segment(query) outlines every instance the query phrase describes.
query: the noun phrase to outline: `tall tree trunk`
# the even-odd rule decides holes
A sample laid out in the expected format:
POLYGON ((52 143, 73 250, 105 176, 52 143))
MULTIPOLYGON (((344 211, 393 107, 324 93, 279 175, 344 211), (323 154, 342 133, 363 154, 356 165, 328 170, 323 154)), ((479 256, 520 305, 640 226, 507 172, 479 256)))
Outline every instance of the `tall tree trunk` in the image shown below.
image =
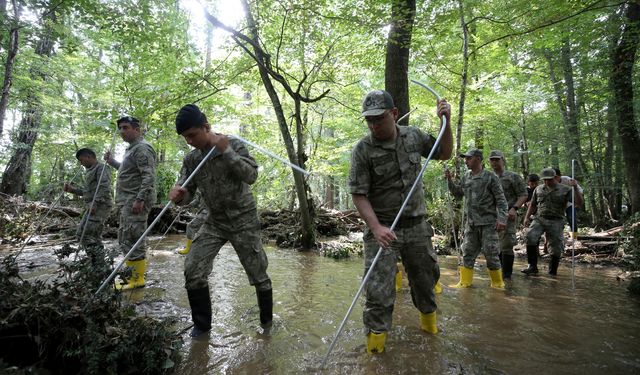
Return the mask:
POLYGON ((615 108, 619 134, 626 171, 626 176, 630 197, 631 213, 640 212, 640 146, 640 136, 635 119, 634 110, 633 70, 636 52, 640 38, 640 0, 625 3, 625 21, 611 55, 612 68, 611 77, 613 83, 615 108))
MULTIPOLYGON (((19 48, 19 9, 16 0, 12 0, 12 4, 14 13, 14 18, 12 22, 12 26, 9 33, 9 40, 7 48, 7 56, 5 62, 5 71, 2 92, 0 99, 0 136, 2 135, 4 128, 4 119, 8 103, 9 95, 12 82, 14 62, 19 48)), ((4 4, 0 4, 2 7, 2 14, 6 19, 6 1, 4 4)))
MULTIPOLYGON (((27 190, 27 185, 31 172, 31 158, 33 147, 36 142, 44 109, 39 92, 32 91, 27 96, 25 106, 17 132, 17 138, 14 142, 15 150, 5 169, 0 186, 0 192, 11 195, 23 195, 27 190)), ((43 19, 44 26, 42 34, 36 46, 35 53, 44 60, 52 55, 54 42, 52 28, 56 21, 55 11, 48 11, 43 19)), ((40 69, 41 63, 36 61, 31 68, 30 73, 31 79, 35 81, 46 81, 47 77, 40 69)))
MULTIPOLYGON (((465 12, 463 0, 458 0, 458 3, 460 15, 460 21, 463 39, 462 52, 463 65, 462 67, 460 87, 460 97, 456 130, 456 141, 455 154, 461 153, 461 141, 462 129, 464 121, 464 114, 467 86, 468 88, 469 74, 469 60, 470 56, 469 52, 470 36, 469 28, 465 20, 465 12)), ((454 161, 456 173, 456 175, 460 175, 460 170, 461 166, 460 159, 456 157, 454 161)))
MULTIPOLYGON (((303 168, 305 160, 299 160, 285 116, 279 96, 271 80, 267 67, 268 63, 263 50, 257 46, 260 45, 257 27, 247 1, 243 0, 248 28, 251 36, 254 56, 258 63, 258 67, 261 79, 273 106, 290 162, 291 162, 303 168)), ((312 208, 309 204, 310 201, 307 194, 308 189, 306 181, 303 175, 292 169, 295 183, 295 188, 300 210, 301 220, 301 247, 308 249, 315 247, 315 232, 313 220, 312 208)), ((295 101, 296 109, 296 121, 299 121, 300 111, 300 105, 299 101, 295 101)), ((302 137, 302 134, 298 134, 297 137, 302 137)))
MULTIPOLYGON (((385 90, 389 92, 394 99, 395 106, 399 109, 399 116, 402 116, 410 111, 408 80, 408 71, 412 32, 416 11, 416 0, 393 0, 392 7, 392 17, 391 26, 387 41, 386 52, 385 75, 385 90)), ((398 124, 403 125, 408 125, 409 121, 409 115, 398 124)))
POLYGON ((521 139, 519 143, 518 152, 520 156, 520 167, 522 175, 526 178, 530 173, 529 161, 529 157, 528 140, 526 134, 526 124, 524 106, 524 102, 522 102, 520 110, 520 123, 521 139))

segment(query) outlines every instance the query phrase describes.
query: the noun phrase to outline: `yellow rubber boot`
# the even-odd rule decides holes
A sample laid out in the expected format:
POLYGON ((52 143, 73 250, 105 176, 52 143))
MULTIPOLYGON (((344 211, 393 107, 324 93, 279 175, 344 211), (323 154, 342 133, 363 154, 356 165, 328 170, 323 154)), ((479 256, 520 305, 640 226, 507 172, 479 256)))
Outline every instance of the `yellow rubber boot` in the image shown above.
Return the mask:
POLYGON ((493 288, 502 289, 506 288, 503 280, 502 273, 501 269, 493 270, 488 269, 491 281, 491 287, 493 288))
POLYGON ((188 238, 185 247, 182 249, 178 250, 178 254, 185 255, 189 253, 192 242, 192 240, 188 238))
POLYGON ((438 332, 436 320, 436 311, 429 313, 421 313, 420 316, 421 329, 426 332, 430 333, 435 334, 438 332))
POLYGON ((442 286, 440 282, 441 281, 437 281, 437 282, 434 287, 434 292, 437 294, 441 294, 442 292, 442 286))
POLYGON ((463 266, 459 266, 460 279, 458 283, 459 284, 452 285, 449 287, 456 288, 467 288, 471 286, 472 285, 473 275, 474 271, 473 268, 467 268, 463 266))
POLYGON ((383 353, 385 345, 387 334, 386 332, 376 333, 371 331, 367 336, 366 344, 367 348, 367 353, 370 354, 379 353, 383 353))
POLYGON ((126 262, 127 266, 133 268, 131 277, 127 281, 127 283, 121 284, 116 284, 116 289, 123 290, 127 290, 144 287, 145 285, 145 280, 144 275, 146 271, 147 266, 146 259, 140 259, 142 260, 131 261, 127 260, 126 262))
POLYGON ((395 284, 396 292, 399 292, 402 288, 402 273, 399 269, 396 274, 395 280, 395 284))

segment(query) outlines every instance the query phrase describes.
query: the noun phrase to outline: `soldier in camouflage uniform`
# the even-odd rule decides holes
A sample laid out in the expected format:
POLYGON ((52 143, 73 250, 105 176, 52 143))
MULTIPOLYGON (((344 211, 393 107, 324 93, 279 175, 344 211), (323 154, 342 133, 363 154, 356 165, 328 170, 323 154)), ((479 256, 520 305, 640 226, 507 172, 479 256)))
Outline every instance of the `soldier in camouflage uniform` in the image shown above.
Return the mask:
POLYGON ((196 208, 196 215, 187 225, 186 229, 186 233, 187 241, 185 247, 177 251, 179 254, 184 255, 188 254, 190 250, 191 245, 196 234, 200 229, 206 220, 209 213, 207 208, 203 201, 200 193, 196 191, 196 196, 188 206, 196 208))
POLYGON ((229 241, 237 254, 251 284, 255 286, 260 312, 260 322, 266 332, 272 324, 272 284, 267 272, 268 260, 261 243, 261 227, 257 213, 256 203, 249 186, 257 180, 258 167, 255 161, 241 142, 225 135, 212 132, 206 117, 197 106, 190 104, 182 107, 176 118, 176 130, 194 149, 185 156, 178 185, 174 186, 169 193, 169 199, 180 205, 188 204, 198 189, 209 211, 207 219, 194 238, 191 248, 185 259, 185 283, 191 308, 194 326, 190 336, 195 337, 211 330, 212 313, 208 279, 212 271, 214 259, 223 245, 229 241), (217 148, 185 188, 180 187, 213 147, 217 148))
POLYGON ((82 238, 80 245, 84 247, 90 257, 95 261, 100 255, 103 248, 102 237, 102 233, 105 221, 109 214, 112 207, 111 176, 111 168, 103 164, 98 162, 95 152, 88 148, 82 148, 77 151, 75 156, 85 169, 85 184, 83 188, 79 188, 65 183, 63 190, 82 197, 86 204, 86 211, 76 231, 76 236, 79 240, 82 238), (100 178, 99 188, 96 190, 100 178), (84 230, 84 237, 81 236, 84 230), (103 168, 106 168, 103 173, 103 168), (90 205, 94 202, 93 206, 90 205))
MULTIPOLYGON (((421 169, 421 157, 427 157, 434 145, 434 138, 413 127, 399 126, 395 122, 398 117, 398 110, 394 105, 391 95, 385 91, 375 89, 365 97, 362 106, 362 112, 371 133, 361 139, 353 149, 348 185, 354 204, 367 225, 364 234, 365 274, 382 246, 382 252, 365 287, 366 302, 363 314, 363 318, 367 333, 367 353, 383 352, 387 334, 391 327, 395 296, 395 277, 397 270, 396 260, 399 252, 410 284, 413 303, 420 310, 421 329, 431 333, 437 333, 434 286, 439 278, 439 268, 431 240, 434 231, 424 218, 426 213, 422 181, 419 182, 393 232, 390 228, 421 169)), ((449 125, 450 107, 445 100, 438 102, 438 116, 447 116, 447 125, 441 143, 434 154, 434 159, 448 159, 452 151, 452 137, 449 125)))
POLYGON ((457 288, 471 287, 475 260, 481 251, 484 255, 491 280, 491 287, 498 288, 504 288, 499 257, 499 251, 497 231, 505 230, 507 218, 507 203, 498 177, 493 173, 486 170, 482 167, 482 151, 472 147, 467 153, 459 155, 465 159, 465 164, 469 170, 463 176, 460 184, 454 183, 448 169, 445 173, 449 189, 454 196, 460 199, 464 196, 466 203, 465 207, 467 219, 464 232, 463 253, 463 265, 459 267, 460 275, 460 280, 458 284, 451 286, 457 288))
MULTIPOLYGON (((116 203, 119 213, 118 240, 122 253, 126 255, 146 230, 148 217, 151 208, 156 201, 156 189, 155 185, 156 171, 156 154, 152 146, 144 140, 139 120, 126 115, 116 121, 123 141, 129 143, 122 162, 115 161, 110 152, 105 153, 105 159, 110 165, 118 170, 116 189, 116 203)), ((146 244, 142 243, 130 256, 127 260, 127 264, 132 270, 132 275, 125 283, 117 284, 116 289, 131 289, 145 286, 146 256, 146 244)))
POLYGON ((514 255, 513 248, 516 244, 517 213, 519 208, 524 204, 527 199, 527 191, 525 183, 521 176, 516 173, 505 170, 505 163, 504 154, 499 150, 492 150, 489 157, 491 166, 495 174, 499 177, 508 206, 508 217, 506 229, 498 232, 500 241, 500 260, 502 267, 502 274, 504 279, 510 279, 512 274, 514 259, 514 255))
MULTIPOLYGON (((544 183, 534 190, 531 202, 525 216, 524 224, 529 226, 527 237, 527 255, 529 266, 521 272, 530 275, 538 274, 537 262, 538 258, 538 244, 543 231, 549 244, 551 255, 549 274, 556 275, 560 259, 564 250, 563 234, 565 211, 567 204, 571 200, 572 189, 576 189, 577 183, 574 179, 567 185, 561 184, 555 179, 556 173, 553 168, 544 168, 540 175, 544 183), (532 221, 530 218, 535 214, 532 221)), ((583 200, 581 195, 576 194, 576 205, 583 205, 583 200)))

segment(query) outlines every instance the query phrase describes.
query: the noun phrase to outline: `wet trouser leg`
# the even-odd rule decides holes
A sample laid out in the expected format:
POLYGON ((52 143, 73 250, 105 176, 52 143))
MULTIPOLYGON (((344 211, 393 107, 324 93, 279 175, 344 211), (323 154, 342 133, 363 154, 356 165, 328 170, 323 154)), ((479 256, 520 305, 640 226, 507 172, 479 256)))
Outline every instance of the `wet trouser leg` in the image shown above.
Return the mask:
POLYGON ((400 235, 399 239, 402 243, 399 249, 410 286, 412 299, 414 306, 422 313, 430 313, 436 311, 437 307, 435 300, 435 296, 434 287, 440 276, 440 271, 437 261, 437 257, 433 248, 430 234, 432 231, 428 223, 424 222, 409 228, 402 229, 395 234, 400 235))
MULTIPOLYGON (((392 323, 392 316, 396 294, 395 285, 395 281, 397 253, 394 249, 398 245, 398 241, 394 241, 390 249, 383 249, 381 254, 367 282, 364 287, 365 303, 363 311, 363 322, 368 332, 374 332, 378 333, 390 330, 392 323)), ((370 266, 380 247, 369 228, 365 228, 364 235, 364 247, 365 275, 369 270, 370 266)), ((396 231, 397 236, 400 231, 396 231)))
MULTIPOLYGON (((150 207, 145 206, 143 212, 139 214, 133 214, 131 211, 131 206, 119 206, 120 215, 119 217, 118 240, 122 253, 126 255, 137 241, 138 241, 147 228, 147 221, 150 207)), ((145 259, 146 255, 146 238, 130 255, 128 259, 134 261, 145 259)))

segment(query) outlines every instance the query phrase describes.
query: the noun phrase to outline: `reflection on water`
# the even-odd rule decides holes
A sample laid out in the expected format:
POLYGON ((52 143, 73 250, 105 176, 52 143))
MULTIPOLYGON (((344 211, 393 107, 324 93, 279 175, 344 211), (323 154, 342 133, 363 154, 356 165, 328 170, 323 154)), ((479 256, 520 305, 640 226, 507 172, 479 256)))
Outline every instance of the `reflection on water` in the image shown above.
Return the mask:
MULTIPOLYGON (((413 307, 406 280, 396 303, 393 328, 389 335, 385 353, 373 356, 365 354, 361 304, 357 304, 324 370, 318 369, 323 357, 359 286, 363 271, 362 258, 338 261, 307 253, 268 248, 269 270, 274 289, 274 325, 270 336, 260 334, 256 296, 232 248, 225 245, 216 259, 210 279, 214 316, 212 332, 194 341, 184 331, 184 358, 178 369, 177 374, 285 374, 294 373, 365 374, 623 374, 640 373, 640 299, 629 297, 624 286, 615 281, 611 271, 580 267, 576 271, 576 290, 571 289, 571 269, 561 264, 558 277, 525 277, 517 272, 505 291, 490 289, 487 269, 476 267, 473 288, 460 290, 446 288, 438 298, 438 335, 429 335, 419 330, 419 312, 413 307)), ((147 287, 128 294, 142 313, 158 316, 180 316, 184 329, 190 325, 190 311, 184 287, 183 257, 174 252, 184 241, 184 236, 173 236, 161 242, 149 257, 147 287)), ((40 251, 24 253, 21 265, 38 265, 29 272, 42 275, 51 267, 49 255, 40 251)), ((457 282, 455 258, 440 258, 444 286, 457 282)))

